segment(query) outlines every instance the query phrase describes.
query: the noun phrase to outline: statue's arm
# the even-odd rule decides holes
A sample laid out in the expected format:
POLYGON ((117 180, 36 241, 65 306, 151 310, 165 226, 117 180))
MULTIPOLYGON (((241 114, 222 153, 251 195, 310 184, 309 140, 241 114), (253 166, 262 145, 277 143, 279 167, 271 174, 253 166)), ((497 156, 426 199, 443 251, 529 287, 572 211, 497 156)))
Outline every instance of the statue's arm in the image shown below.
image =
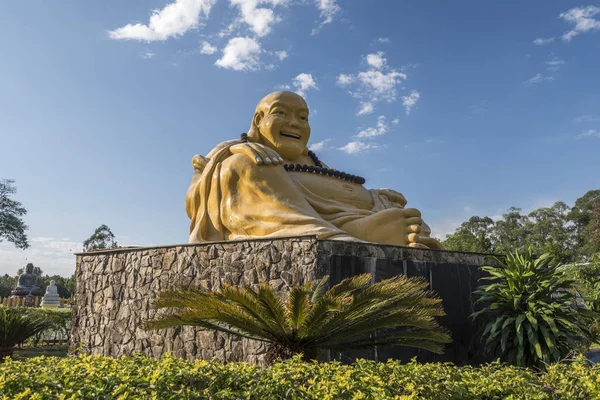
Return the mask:
POLYGON ((247 142, 231 146, 230 150, 232 154, 241 154, 246 156, 253 161, 254 164, 259 165, 263 164, 266 165, 279 165, 284 163, 283 158, 274 150, 266 146, 259 143, 247 142))

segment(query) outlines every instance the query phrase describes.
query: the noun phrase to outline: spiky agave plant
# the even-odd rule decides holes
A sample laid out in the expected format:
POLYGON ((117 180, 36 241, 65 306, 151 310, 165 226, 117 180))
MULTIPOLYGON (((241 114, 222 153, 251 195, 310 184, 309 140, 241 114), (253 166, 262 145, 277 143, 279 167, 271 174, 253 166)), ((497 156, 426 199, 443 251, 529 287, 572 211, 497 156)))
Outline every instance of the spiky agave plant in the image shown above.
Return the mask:
POLYGON ((227 333, 272 344, 266 358, 268 362, 302 353, 305 359, 314 359, 318 349, 344 350, 366 348, 377 346, 410 346, 424 349, 437 353, 443 353, 443 344, 451 341, 446 329, 440 327, 435 318, 444 315, 441 300, 427 289, 427 282, 421 279, 399 276, 372 284, 370 273, 347 278, 327 291, 328 276, 318 282, 292 287, 288 294, 282 294, 266 283, 259 285, 257 289, 227 285, 217 292, 200 289, 177 290, 162 292, 154 304, 156 308, 175 308, 174 313, 162 315, 146 323, 145 329, 157 329, 188 325, 227 333), (376 337, 368 337, 376 331, 376 337))
POLYGON ((584 309, 578 305, 573 289, 573 281, 566 279, 558 264, 554 263, 549 253, 536 258, 531 249, 523 253, 517 251, 508 254, 504 260, 494 257, 497 265, 481 267, 489 276, 481 279, 490 283, 479 286, 474 293, 477 303, 483 304, 483 308, 471 315, 488 321, 483 334, 486 350, 490 353, 495 354, 508 363, 520 366, 529 366, 542 367, 546 364, 560 360, 589 339, 586 331, 592 320, 598 318, 598 314, 584 309))
POLYGON ((30 309, 19 307, 12 308, 0 306, 0 363, 5 356, 12 356, 15 346, 21 344, 31 337, 43 331, 49 327, 49 323, 46 318, 38 313, 31 312, 30 309))

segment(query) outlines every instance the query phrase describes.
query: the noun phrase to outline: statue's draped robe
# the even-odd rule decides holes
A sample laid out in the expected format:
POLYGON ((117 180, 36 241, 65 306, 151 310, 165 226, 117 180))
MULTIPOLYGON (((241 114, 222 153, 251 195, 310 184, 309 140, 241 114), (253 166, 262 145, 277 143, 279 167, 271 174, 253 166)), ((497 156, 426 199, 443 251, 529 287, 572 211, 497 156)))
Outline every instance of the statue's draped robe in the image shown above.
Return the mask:
POLYGON ((209 161, 204 167, 196 170, 186 197, 186 210, 191 220, 190 243, 248 238, 297 236, 313 234, 322 239, 338 235, 346 235, 345 225, 376 213, 377 205, 376 194, 360 185, 332 177, 304 172, 288 172, 280 165, 275 166, 257 165, 245 155, 232 153, 230 148, 241 141, 229 141, 218 145, 207 157, 209 161))

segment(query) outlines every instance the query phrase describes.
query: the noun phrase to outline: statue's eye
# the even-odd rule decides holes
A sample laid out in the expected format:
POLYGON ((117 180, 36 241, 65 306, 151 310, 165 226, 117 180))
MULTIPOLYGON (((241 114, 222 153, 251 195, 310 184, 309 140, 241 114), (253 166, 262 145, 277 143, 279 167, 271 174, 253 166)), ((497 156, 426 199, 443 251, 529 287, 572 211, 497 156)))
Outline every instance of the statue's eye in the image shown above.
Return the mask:
POLYGON ((307 117, 303 116, 301 116, 300 119, 304 121, 307 121, 307 117))
POLYGON ((277 114, 281 116, 285 116, 287 114, 283 111, 281 110, 277 110, 279 111, 276 111, 276 115, 277 114))

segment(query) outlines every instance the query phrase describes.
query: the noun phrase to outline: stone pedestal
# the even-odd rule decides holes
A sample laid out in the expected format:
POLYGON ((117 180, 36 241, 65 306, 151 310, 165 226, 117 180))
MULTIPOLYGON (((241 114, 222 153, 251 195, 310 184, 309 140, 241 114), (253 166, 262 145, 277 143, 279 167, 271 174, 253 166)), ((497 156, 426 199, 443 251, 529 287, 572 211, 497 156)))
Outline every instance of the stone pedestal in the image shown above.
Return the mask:
POLYGON ((447 345, 444 356, 407 348, 379 348, 373 351, 339 354, 323 354, 323 357, 351 361, 357 356, 381 360, 396 358, 407 360, 415 356, 422 361, 451 361, 457 364, 484 362, 478 329, 468 317, 474 309, 471 295, 481 274, 477 267, 489 263, 482 254, 451 252, 349 242, 318 240, 312 236, 299 237, 144 248, 116 249, 77 254, 71 345, 85 352, 116 357, 139 350, 155 357, 169 351, 176 356, 191 359, 219 359, 223 361, 245 361, 262 364, 266 348, 264 344, 188 327, 146 332, 140 329, 140 324, 156 314, 150 305, 158 292, 166 289, 199 286, 215 290, 225 283, 240 285, 256 285, 265 281, 282 291, 329 274, 331 285, 355 274, 372 273, 377 281, 400 274, 425 277, 441 297, 447 314, 439 321, 452 331, 453 343, 447 345))

